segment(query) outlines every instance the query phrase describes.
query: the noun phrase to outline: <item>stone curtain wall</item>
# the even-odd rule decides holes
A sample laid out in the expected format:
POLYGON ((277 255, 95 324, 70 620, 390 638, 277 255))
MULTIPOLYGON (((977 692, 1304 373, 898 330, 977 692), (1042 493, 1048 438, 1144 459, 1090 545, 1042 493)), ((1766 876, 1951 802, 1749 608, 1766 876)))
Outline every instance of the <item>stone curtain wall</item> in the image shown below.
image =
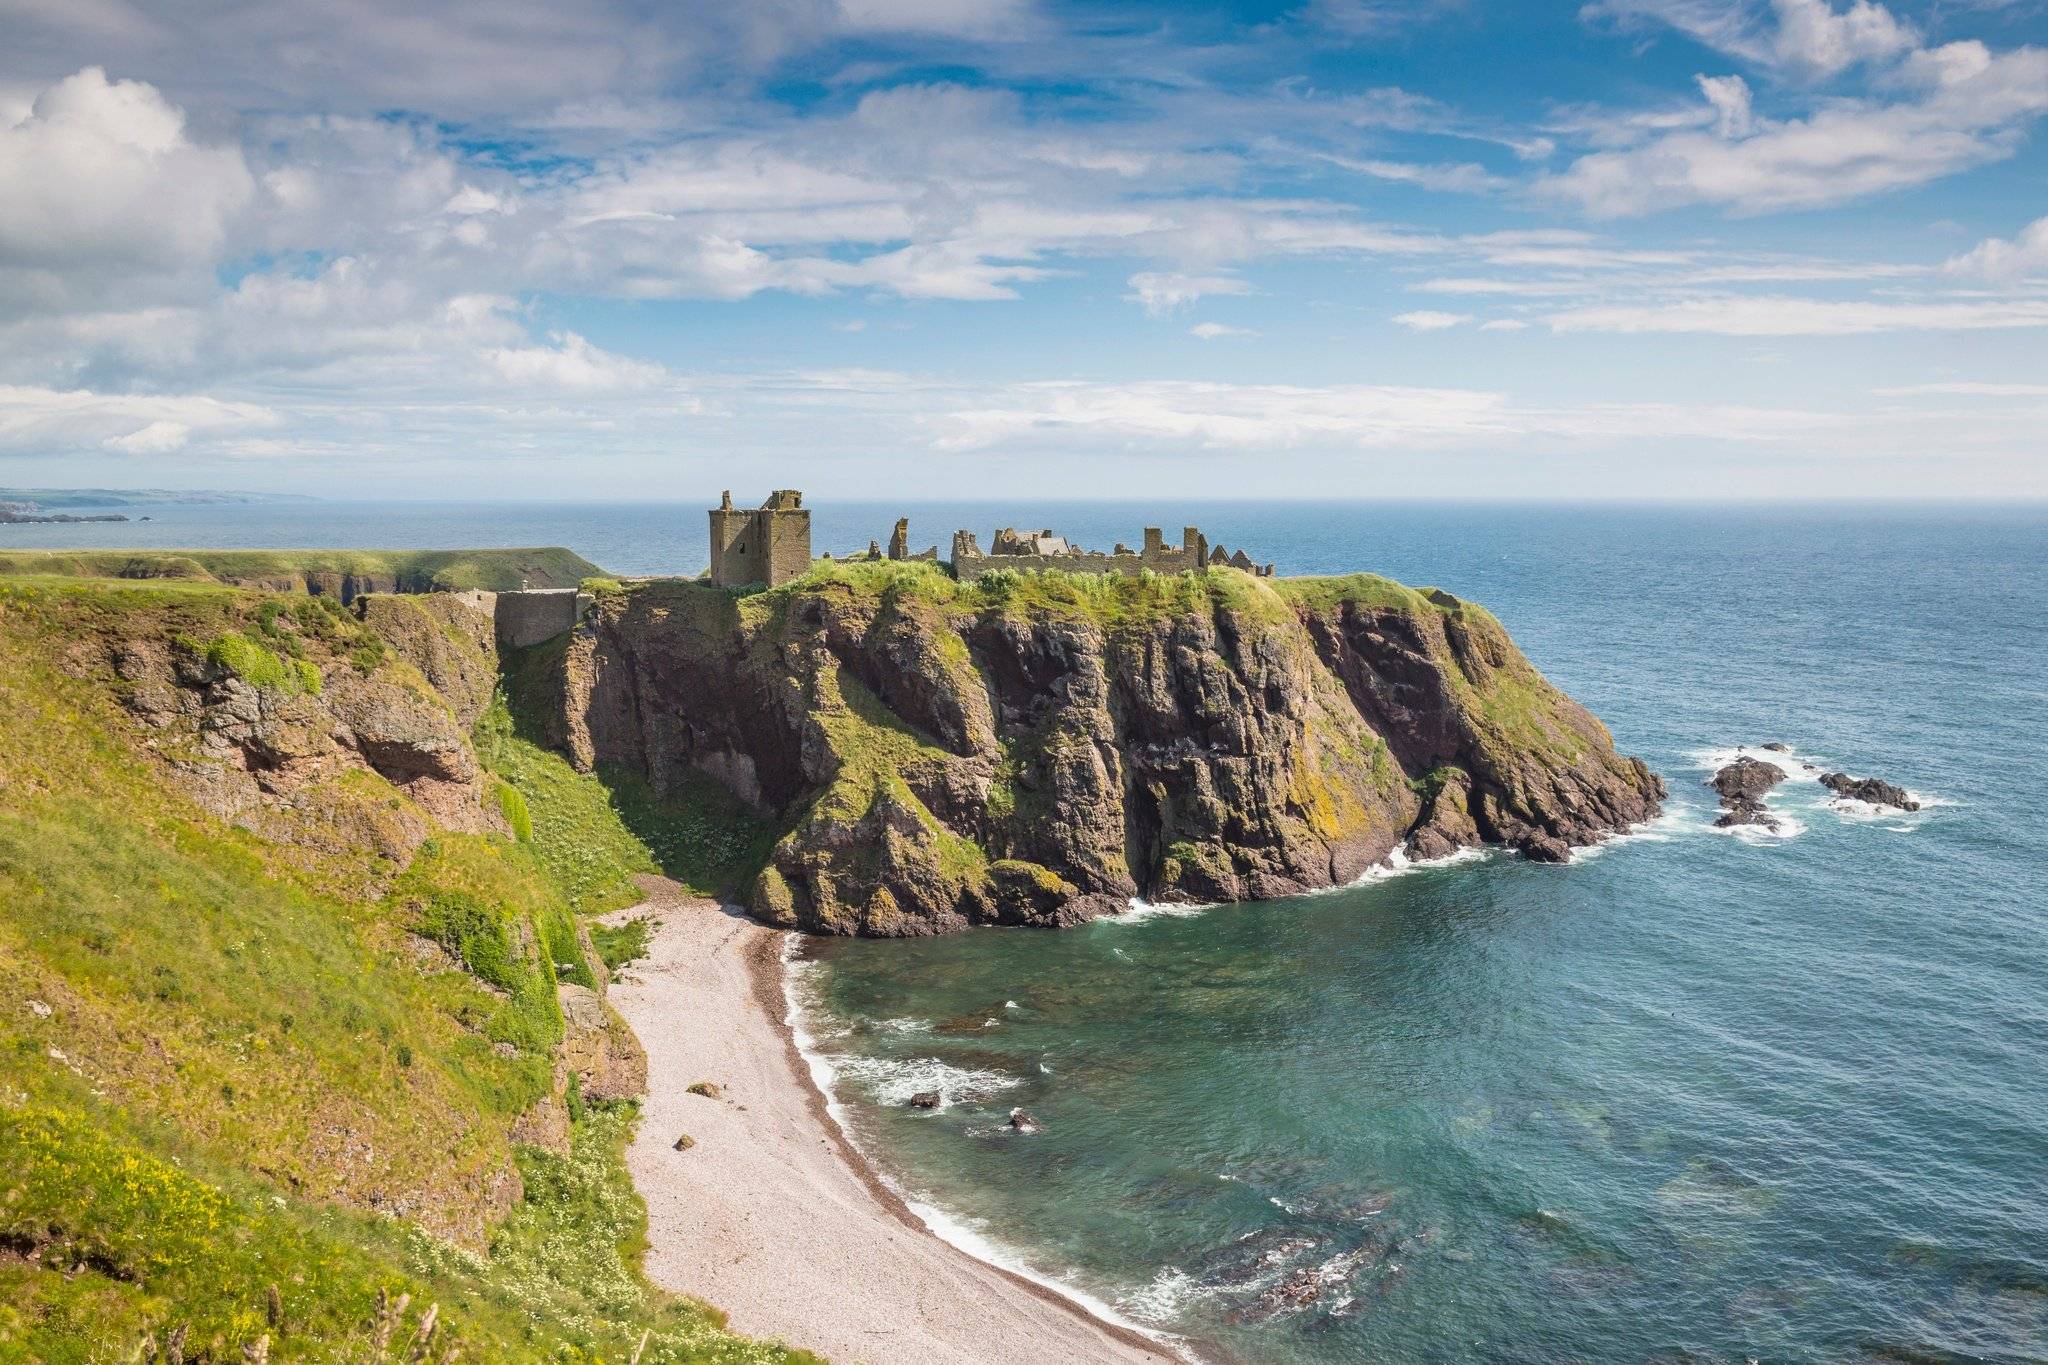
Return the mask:
POLYGON ((522 648, 551 639, 573 628, 593 599, 573 589, 537 589, 497 593, 493 612, 497 642, 501 647, 522 648))

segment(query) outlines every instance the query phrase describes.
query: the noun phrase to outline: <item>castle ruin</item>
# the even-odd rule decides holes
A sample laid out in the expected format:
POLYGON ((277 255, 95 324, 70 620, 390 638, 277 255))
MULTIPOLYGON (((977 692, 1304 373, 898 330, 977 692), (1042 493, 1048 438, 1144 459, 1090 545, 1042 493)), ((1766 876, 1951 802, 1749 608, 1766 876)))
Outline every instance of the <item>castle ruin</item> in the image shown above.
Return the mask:
MULTIPOLYGON (((1227 566, 1258 577, 1274 576, 1274 564, 1257 564, 1241 549, 1233 552, 1209 541, 1198 527, 1184 527, 1179 545, 1168 545, 1160 527, 1146 527, 1139 551, 1118 542, 1109 553, 1087 550, 1048 528, 1031 531, 1006 528, 996 530, 985 553, 973 532, 959 529, 953 537, 950 566, 958 579, 969 582, 993 571, 1051 571, 1085 574, 1177 574, 1227 566)), ((722 497, 720 507, 710 510, 710 582, 723 587, 758 585, 777 587, 805 574, 812 566, 810 512, 802 507, 799 490, 777 490, 757 509, 734 508, 729 490, 722 497)), ((937 547, 911 552, 908 518, 897 519, 885 550, 878 541, 846 561, 939 562, 937 547)))
POLYGON ((735 509, 729 490, 722 495, 721 506, 710 511, 710 581, 719 586, 763 585, 774 588, 806 573, 812 565, 810 512, 802 507, 800 490, 777 490, 757 509, 735 509))
POLYGON ((1138 575, 1147 572, 1171 574, 1199 571, 1208 567, 1233 567, 1261 578, 1274 575, 1273 564, 1256 565, 1242 549, 1231 554, 1220 545, 1211 545, 1198 527, 1184 527, 1180 546, 1168 546, 1159 527, 1146 527, 1141 551, 1134 552, 1121 542, 1110 552, 1088 551, 1047 529, 1026 532, 1007 527, 994 532, 988 552, 983 553, 972 531, 956 531, 951 562, 957 578, 966 582, 996 570, 1138 575))

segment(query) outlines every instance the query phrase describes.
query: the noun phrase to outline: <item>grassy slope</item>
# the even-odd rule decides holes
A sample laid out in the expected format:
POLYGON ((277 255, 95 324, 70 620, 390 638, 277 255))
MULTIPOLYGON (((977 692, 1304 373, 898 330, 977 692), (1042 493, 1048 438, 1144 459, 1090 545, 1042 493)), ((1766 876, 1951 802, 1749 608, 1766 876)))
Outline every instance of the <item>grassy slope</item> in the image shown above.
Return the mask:
POLYGON ((521 587, 574 587, 600 570, 565 547, 452 551, 396 550, 169 550, 122 551, 28 550, 0 551, 0 574, 108 578, 160 578, 210 580, 227 583, 279 587, 310 574, 392 575, 412 589, 505 591, 521 587))
MULTIPOLYGON (((465 1359, 626 1359, 649 1332, 644 1361, 785 1360, 784 1352, 726 1335, 706 1309, 661 1299, 636 1274, 641 1215, 619 1160, 631 1106, 585 1111, 566 1158, 511 1143, 511 1120, 551 1087, 555 961, 582 972, 557 873, 530 847, 502 838, 440 835, 375 898, 343 892, 375 880, 369 854, 284 851, 199 813, 136 750, 141 736, 111 698, 117 679, 74 677, 86 655, 58 662, 97 635, 211 638, 230 628, 260 639, 259 598, 201 584, 0 583, 0 1358, 57 1361, 126 1358, 147 1336, 184 1328, 186 1360, 229 1360, 267 1333, 273 1359, 372 1359, 378 1297, 412 1296, 391 1327, 394 1348, 417 1333, 427 1305, 439 1305, 437 1348, 459 1344, 465 1359), (408 930, 438 942, 475 971, 420 965, 408 930), (477 1212, 510 1194, 505 1173, 516 1162, 527 1196, 495 1223, 477 1212)), ((397 790, 356 774, 362 805, 403 803, 397 790)), ((305 652, 327 668, 349 666, 312 641, 305 652)))

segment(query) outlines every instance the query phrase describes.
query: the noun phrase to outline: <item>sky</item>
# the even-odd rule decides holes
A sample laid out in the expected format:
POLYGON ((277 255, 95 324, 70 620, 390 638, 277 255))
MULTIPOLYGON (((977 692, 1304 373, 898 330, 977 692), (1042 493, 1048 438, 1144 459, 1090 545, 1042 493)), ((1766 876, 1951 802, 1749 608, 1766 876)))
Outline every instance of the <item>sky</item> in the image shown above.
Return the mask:
POLYGON ((1073 3, 1068 0, 582 0, 0 0, 0 485, 234 487, 366 498, 691 499, 795 485, 822 497, 2044 498, 2048 485, 2048 0, 1590 0, 1306 0, 1073 3))

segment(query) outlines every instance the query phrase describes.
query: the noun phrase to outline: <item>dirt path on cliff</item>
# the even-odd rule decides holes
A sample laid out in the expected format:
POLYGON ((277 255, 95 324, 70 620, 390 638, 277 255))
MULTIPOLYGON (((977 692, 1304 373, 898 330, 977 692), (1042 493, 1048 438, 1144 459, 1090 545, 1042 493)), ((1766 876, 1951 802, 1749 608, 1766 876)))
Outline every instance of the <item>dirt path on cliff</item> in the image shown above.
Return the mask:
POLYGON ((929 1233, 845 1143, 810 1081, 783 1022, 779 934, 650 876, 643 904, 607 917, 614 921, 645 915, 656 922, 647 957, 621 970, 609 998, 638 1035, 649 1057, 649 1094, 627 1164, 649 1210, 647 1273, 661 1287, 710 1301, 728 1314, 733 1330, 817 1351, 842 1365, 893 1365, 908 1361, 978 1365, 997 1359, 1168 1364, 1175 1357, 1139 1336, 1101 1322, 1052 1291, 975 1259, 929 1233), (687 1093, 691 1083, 709 1080, 721 1087, 717 1100, 687 1093), (682 1133, 695 1140, 685 1152, 673 1148, 682 1133))

